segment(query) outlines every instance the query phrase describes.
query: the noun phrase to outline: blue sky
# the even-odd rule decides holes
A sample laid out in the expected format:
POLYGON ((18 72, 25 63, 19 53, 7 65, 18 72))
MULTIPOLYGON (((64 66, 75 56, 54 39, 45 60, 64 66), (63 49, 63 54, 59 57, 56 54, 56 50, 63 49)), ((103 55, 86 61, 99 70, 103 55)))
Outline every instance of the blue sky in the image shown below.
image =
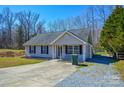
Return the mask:
POLYGON ((84 6, 83 4, 83 6, 79 5, 81 6, 77 5, 38 5, 40 6, 36 5, 37 6, 31 5, 33 6, 29 5, 25 6, 24 5, 18 6, 20 5, 13 6, 15 5, 7 6, 9 5, 4 6, 6 5, 2 6, 0 6, 0 10, 1 10, 6 7, 9 7, 13 12, 17 12, 25 10, 26 11, 30 10, 37 13, 40 13, 40 17, 41 21, 43 19, 47 22, 52 21, 56 19, 63 19, 67 18, 71 16, 76 16, 80 15, 84 13, 88 6, 84 6))

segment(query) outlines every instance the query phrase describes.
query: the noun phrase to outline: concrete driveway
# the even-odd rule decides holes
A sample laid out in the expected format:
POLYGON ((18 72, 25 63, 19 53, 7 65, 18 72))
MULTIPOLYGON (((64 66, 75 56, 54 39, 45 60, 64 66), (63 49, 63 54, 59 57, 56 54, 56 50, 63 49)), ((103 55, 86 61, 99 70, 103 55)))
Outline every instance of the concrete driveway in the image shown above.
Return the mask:
POLYGON ((36 64, 21 66, 12 67, 6 68, 1 68, 0 71, 0 87, 32 87, 32 86, 36 87, 40 86, 45 87, 54 86, 59 82, 63 80, 65 78, 71 74, 76 71, 76 67, 72 65, 70 64, 72 63, 63 63, 60 61, 57 62, 57 60, 52 60, 45 62, 36 64))

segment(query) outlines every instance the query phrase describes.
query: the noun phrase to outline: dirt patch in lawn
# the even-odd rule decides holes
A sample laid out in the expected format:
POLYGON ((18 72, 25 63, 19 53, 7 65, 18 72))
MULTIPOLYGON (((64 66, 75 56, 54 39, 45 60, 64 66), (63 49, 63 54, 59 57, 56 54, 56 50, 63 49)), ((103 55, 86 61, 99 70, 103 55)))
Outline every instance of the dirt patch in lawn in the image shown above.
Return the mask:
POLYGON ((25 58, 24 55, 24 50, 20 50, 6 49, 0 49, 0 68, 1 68, 7 67, 16 66, 22 65, 31 64, 39 63, 47 60, 44 59, 40 59, 30 58, 25 58))
POLYGON ((0 57, 12 57, 23 56, 24 54, 24 50, 17 50, 19 51, 15 50, 3 50, 1 51, 0 49, 0 57))
POLYGON ((30 58, 18 57, 0 57, 0 68, 9 67, 22 65, 31 64, 39 63, 47 60, 41 59, 30 58))

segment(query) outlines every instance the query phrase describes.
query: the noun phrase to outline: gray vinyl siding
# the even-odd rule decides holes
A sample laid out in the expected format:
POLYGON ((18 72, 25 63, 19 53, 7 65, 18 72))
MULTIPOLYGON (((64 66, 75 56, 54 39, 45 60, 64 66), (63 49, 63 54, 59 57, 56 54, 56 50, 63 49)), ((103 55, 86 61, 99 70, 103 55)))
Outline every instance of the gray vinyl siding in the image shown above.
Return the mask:
POLYGON ((90 45, 88 43, 86 46, 86 58, 91 58, 92 56, 92 49, 90 45))
POLYGON ((66 34, 63 36, 54 43, 57 45, 82 45, 82 42, 75 38, 71 35, 67 34, 66 34))

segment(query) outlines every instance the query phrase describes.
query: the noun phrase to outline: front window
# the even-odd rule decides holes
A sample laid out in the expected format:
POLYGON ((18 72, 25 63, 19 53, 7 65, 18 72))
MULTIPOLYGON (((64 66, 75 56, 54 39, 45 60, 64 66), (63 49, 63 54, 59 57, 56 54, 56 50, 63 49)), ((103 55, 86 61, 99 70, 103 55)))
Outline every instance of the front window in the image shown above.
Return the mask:
POLYGON ((36 46, 31 46, 29 47, 29 51, 31 54, 35 54, 36 52, 36 46))
POLYGON ((74 54, 80 54, 80 47, 78 46, 74 46, 74 54))
POLYGON ((67 46, 67 54, 73 54, 73 47, 71 46, 67 46))
POLYGON ((67 52, 65 53, 70 54, 81 54, 81 50, 82 51, 80 47, 81 46, 67 46, 67 51, 66 49, 67 52))
POLYGON ((48 46, 41 46, 41 54, 48 54, 48 46))

